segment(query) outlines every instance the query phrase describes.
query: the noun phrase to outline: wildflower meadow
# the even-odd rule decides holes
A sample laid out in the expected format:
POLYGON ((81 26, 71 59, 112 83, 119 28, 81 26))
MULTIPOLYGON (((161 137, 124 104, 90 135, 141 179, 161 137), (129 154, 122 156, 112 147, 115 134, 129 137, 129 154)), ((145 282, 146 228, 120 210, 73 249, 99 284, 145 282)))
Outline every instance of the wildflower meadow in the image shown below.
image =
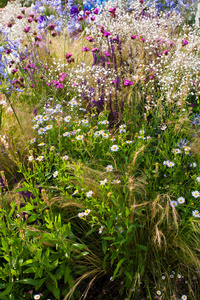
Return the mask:
POLYGON ((199 25, 200 5, 197 0, 21 0, 6 1, 0 0, 0 23, 0 300, 40 299, 45 300, 144 300, 200 300, 200 30, 199 25))

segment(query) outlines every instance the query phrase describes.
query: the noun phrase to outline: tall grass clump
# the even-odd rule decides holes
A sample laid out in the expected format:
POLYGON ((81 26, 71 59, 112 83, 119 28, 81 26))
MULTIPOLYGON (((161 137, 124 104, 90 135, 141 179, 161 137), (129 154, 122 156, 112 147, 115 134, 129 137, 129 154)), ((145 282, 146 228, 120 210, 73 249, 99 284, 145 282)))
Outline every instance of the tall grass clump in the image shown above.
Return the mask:
POLYGON ((199 131, 200 118, 199 105, 199 51, 200 41, 198 33, 186 16, 187 7, 174 4, 170 6, 167 1, 134 1, 104 1, 102 5, 95 1, 73 2, 45 1, 37 2, 28 8, 22 7, 18 1, 8 4, 1 22, 7 30, 2 29, 0 53, 1 63, 1 161, 0 184, 1 188, 0 249, 1 257, 0 270, 0 299, 108 299, 198 299, 200 278, 200 257, 199 253, 200 237, 200 195, 199 186, 200 182, 199 131), (13 42, 13 37, 21 39, 13 42))

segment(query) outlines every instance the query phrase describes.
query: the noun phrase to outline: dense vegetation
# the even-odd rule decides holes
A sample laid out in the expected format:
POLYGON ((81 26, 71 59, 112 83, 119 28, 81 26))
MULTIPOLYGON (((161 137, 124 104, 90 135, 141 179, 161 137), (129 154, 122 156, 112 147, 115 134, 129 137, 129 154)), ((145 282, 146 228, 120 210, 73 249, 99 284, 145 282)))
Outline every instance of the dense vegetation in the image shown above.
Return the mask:
POLYGON ((200 116, 199 102, 200 98, 200 42, 199 29, 195 27, 196 1, 170 1, 71 1, 39 0, 30 5, 16 1, 9 3, 0 15, 0 141, 1 145, 0 156, 0 209, 0 299, 65 299, 111 300, 132 299, 198 299, 200 292, 200 148, 199 136, 200 116))

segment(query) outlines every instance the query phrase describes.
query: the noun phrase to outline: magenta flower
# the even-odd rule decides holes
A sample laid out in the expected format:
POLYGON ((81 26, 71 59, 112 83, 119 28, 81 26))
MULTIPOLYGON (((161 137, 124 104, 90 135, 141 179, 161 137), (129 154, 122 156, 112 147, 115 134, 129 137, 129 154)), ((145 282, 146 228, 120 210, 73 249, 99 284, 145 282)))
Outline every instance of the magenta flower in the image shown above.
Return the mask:
POLYGON ((92 16, 90 17, 91 21, 94 21, 96 19, 94 18, 96 17, 92 16))
POLYGON ((33 22, 33 18, 31 17, 29 17, 28 20, 29 23, 32 23, 33 22))
POLYGON ((90 50, 89 49, 88 47, 84 47, 83 46, 82 51, 86 52, 90 50))
POLYGON ((48 25, 48 29, 50 30, 54 30, 55 29, 55 25, 51 23, 48 25))
POLYGON ((188 44, 188 41, 184 39, 183 41, 182 39, 182 44, 183 46, 188 44))
POLYGON ((127 79, 124 81, 124 85, 126 86, 130 86, 133 85, 133 82, 132 82, 127 79))
POLYGON ((26 33, 28 33, 30 30, 30 26, 25 26, 24 31, 26 33))
POLYGON ((51 34, 54 38, 57 34, 57 32, 56 31, 52 31, 51 34))
POLYGON ((136 39, 136 35, 132 35, 131 38, 132 39, 136 39))
POLYGON ((83 21, 84 19, 84 17, 80 16, 78 17, 78 21, 83 21))
POLYGON ((41 42, 42 41, 42 37, 38 36, 35 36, 35 41, 37 41, 41 42))
POLYGON ((20 15, 19 14, 16 18, 20 20, 21 19, 24 17, 20 15))
POLYGON ((73 55, 70 53, 66 53, 65 58, 68 59, 73 55))
POLYGON ((86 16, 89 16, 91 14, 90 11, 86 10, 85 13, 86 16))
POLYGON ((167 49, 163 51, 163 55, 164 53, 166 56, 169 51, 169 49, 167 49))
POLYGON ((30 12, 29 15, 30 17, 34 18, 35 14, 32 12, 30 12))
POLYGON ((95 52, 96 52, 100 49, 97 48, 94 48, 90 51, 95 52))
POLYGON ((94 14, 98 14, 99 10, 98 8, 95 8, 93 12, 94 14))
POLYGON ((107 31, 105 33, 104 31, 104 36, 107 37, 110 35, 111 35, 111 33, 107 31))
POLYGON ((106 51, 103 53, 107 56, 110 56, 112 54, 110 53, 107 51, 106 51))
POLYGON ((25 10, 24 7, 21 11, 22 14, 25 14, 25 10))
POLYGON ((94 38, 90 37, 92 36, 87 36, 86 39, 90 42, 94 42, 94 38))
POLYGON ((99 32, 100 31, 102 33, 104 33, 105 32, 104 27, 105 26, 100 26, 99 32))
POLYGON ((7 27, 11 28, 13 25, 10 21, 8 24, 7 22, 7 27))

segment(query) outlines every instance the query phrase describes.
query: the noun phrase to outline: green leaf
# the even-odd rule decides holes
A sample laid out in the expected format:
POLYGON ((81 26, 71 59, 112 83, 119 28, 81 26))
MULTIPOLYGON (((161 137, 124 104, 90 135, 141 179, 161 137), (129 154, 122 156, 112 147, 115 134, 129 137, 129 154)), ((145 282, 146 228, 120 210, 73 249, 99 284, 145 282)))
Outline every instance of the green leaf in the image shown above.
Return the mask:
POLYGON ((129 280, 132 281, 132 277, 130 273, 127 271, 124 272, 124 273, 129 280))
POLYGON ((122 258, 124 259, 121 259, 118 263, 113 275, 113 277, 115 277, 119 269, 122 264, 126 259, 127 258, 122 258))
POLYGON ((141 250, 147 251, 147 247, 143 245, 139 245, 138 243, 138 246, 137 244, 138 248, 143 249, 141 250))
POLYGON ((7 287, 4 292, 1 292, 0 297, 1 300, 2 298, 3 297, 7 295, 10 294, 11 291, 13 286, 13 283, 10 283, 7 287))
POLYGON ((94 232, 96 229, 95 227, 93 228, 88 232, 87 233, 85 236, 87 236, 94 232))
POLYGON ((26 205, 20 209, 20 212, 24 211, 22 212, 30 211, 36 208, 36 206, 34 205, 28 204, 26 205))
POLYGON ((21 266, 27 265, 33 263, 35 261, 32 259, 30 259, 26 261, 21 264, 21 266))
POLYGON ((33 285, 38 285, 39 284, 39 280, 36 280, 29 278, 25 279, 24 279, 16 281, 18 283, 28 284, 33 285))
POLYGON ((60 292, 59 288, 58 288, 55 286, 54 285, 52 291, 56 299, 59 300, 60 298, 60 292))

